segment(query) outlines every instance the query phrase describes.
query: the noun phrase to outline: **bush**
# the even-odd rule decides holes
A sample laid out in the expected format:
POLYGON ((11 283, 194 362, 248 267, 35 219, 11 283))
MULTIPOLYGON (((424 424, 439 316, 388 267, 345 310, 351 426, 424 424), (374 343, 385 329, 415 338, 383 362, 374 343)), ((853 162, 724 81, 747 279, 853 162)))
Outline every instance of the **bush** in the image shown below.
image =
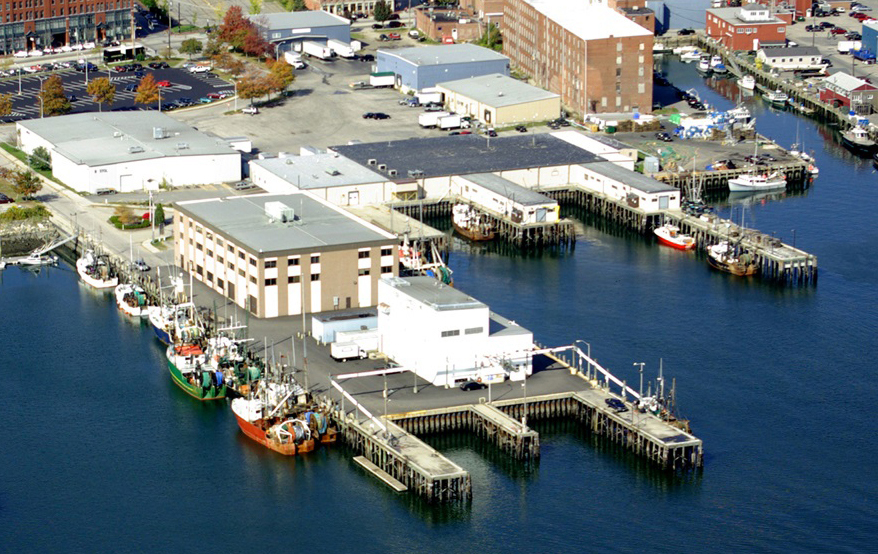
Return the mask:
POLYGON ((45 147, 40 146, 40 147, 35 148, 28 158, 29 165, 36 170, 47 171, 51 170, 51 159, 49 153, 45 147))
POLYGON ((150 226, 149 220, 140 220, 139 222, 131 223, 124 223, 120 220, 119 216, 114 215, 109 218, 109 222, 113 225, 118 229, 126 230, 130 230, 146 228, 150 226))
POLYGON ((19 221, 30 219, 42 219, 47 218, 51 215, 44 205, 37 205, 28 207, 16 206, 12 206, 0 214, 0 221, 6 222, 19 221))

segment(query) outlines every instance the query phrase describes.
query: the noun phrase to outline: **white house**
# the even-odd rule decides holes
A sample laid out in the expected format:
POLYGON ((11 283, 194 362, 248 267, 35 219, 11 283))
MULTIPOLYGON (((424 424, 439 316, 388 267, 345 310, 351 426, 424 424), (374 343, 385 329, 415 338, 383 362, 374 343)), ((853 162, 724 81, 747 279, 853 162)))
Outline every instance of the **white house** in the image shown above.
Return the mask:
POLYGON ((463 292, 429 277, 381 278, 378 290, 378 329, 381 339, 381 350, 394 361, 435 385, 450 387, 469 379, 495 383, 505 379, 522 380, 532 373, 533 334, 517 324, 491 312, 488 306, 463 292))
POLYGON ((799 47, 773 48, 761 48, 757 54, 757 59, 761 61, 764 66, 782 71, 809 70, 822 70, 826 68, 825 64, 821 63, 823 57, 817 47, 799 47))
POLYGON ((162 184, 173 187, 238 181, 241 177, 241 154, 224 139, 209 136, 162 113, 150 111, 127 112, 87 113, 21 121, 16 124, 20 148, 29 154, 37 147, 45 147, 50 154, 53 176, 77 191, 93 193, 100 189, 110 189, 120 192, 158 190, 162 184))

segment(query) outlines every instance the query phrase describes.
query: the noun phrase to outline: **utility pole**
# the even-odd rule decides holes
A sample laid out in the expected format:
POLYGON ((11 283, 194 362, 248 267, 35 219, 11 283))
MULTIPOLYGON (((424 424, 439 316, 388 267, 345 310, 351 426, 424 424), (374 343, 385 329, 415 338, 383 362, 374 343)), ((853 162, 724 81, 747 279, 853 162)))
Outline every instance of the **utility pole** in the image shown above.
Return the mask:
POLYGON ((168 48, 167 57, 170 58, 171 56, 171 12, 173 5, 173 0, 169 0, 168 3, 167 13, 168 27, 168 48))
POLYGON ((643 376, 643 368, 645 364, 644 362, 641 362, 637 363, 633 363, 634 366, 640 366, 639 370, 640 378, 639 396, 642 398, 643 376))

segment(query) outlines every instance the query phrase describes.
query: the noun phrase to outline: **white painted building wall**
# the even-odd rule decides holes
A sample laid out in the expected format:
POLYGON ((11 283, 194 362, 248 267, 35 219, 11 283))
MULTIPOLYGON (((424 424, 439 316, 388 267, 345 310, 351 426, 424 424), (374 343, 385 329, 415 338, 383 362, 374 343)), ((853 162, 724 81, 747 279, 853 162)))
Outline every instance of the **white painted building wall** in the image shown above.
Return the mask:
POLYGON ((464 176, 454 176, 451 180, 451 187, 452 193, 458 195, 462 198, 477 205, 491 210, 499 214, 510 215, 517 211, 522 213, 521 223, 526 224, 540 222, 559 222, 559 206, 556 201, 547 198, 545 203, 524 205, 514 200, 514 192, 510 191, 507 195, 502 195, 492 190, 475 183, 464 176))
POLYGON ((680 210, 680 190, 650 193, 642 191, 622 182, 588 169, 588 164, 571 167, 571 183, 580 185, 589 190, 603 194, 614 200, 625 201, 629 194, 636 194, 639 200, 639 208, 647 213, 654 213, 665 209, 680 210), (667 208, 660 207, 667 201, 667 208), (666 200, 662 200, 663 196, 666 200))

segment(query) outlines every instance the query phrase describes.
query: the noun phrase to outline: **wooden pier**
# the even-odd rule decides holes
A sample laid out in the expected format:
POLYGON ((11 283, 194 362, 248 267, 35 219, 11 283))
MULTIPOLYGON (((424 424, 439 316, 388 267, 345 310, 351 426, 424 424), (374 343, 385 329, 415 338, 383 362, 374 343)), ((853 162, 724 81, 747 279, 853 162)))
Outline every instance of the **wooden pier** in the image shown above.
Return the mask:
MULTIPOLYGON (((733 169, 687 172, 661 172, 651 175, 655 179, 682 190, 694 180, 703 184, 704 192, 729 192, 728 181, 739 176, 753 172, 754 166, 733 169)), ((769 173, 778 171, 784 174, 788 182, 788 188, 804 188, 811 176, 808 170, 809 162, 799 160, 754 167, 757 171, 769 173)))

